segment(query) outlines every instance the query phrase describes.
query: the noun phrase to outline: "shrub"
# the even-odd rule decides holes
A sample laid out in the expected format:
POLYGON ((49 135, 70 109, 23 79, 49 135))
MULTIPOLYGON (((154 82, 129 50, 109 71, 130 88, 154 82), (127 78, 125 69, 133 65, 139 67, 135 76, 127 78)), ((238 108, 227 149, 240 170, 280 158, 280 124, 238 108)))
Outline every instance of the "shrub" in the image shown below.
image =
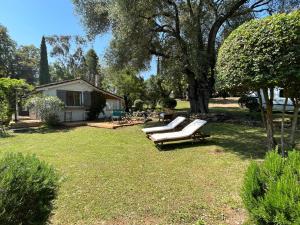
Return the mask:
POLYGON ((6 134, 5 127, 9 121, 8 119, 9 117, 9 107, 8 102, 4 94, 0 89, 0 136, 4 135, 6 134))
MULTIPOLYGON (((19 79, 4 78, 0 78, 0 89, 3 93, 8 103, 8 115, 6 123, 7 124, 7 126, 10 121, 14 112, 15 112, 16 98, 16 93, 18 93, 18 96, 21 96, 29 92, 33 87, 25 82, 25 80, 19 79)), ((19 103, 20 99, 20 97, 18 100, 19 103)))
POLYGON ((89 110, 88 117, 89 120, 93 120, 97 119, 100 113, 104 111, 103 110, 106 105, 106 100, 104 96, 100 93, 96 91, 92 91, 94 92, 91 92, 91 106, 89 110))
POLYGON ((0 224, 10 225, 23 224, 41 225, 46 224, 47 221, 53 208, 53 201, 56 197, 58 188, 58 177, 54 169, 34 156, 24 156, 20 153, 18 154, 7 154, 0 162, 0 217, 0 224))
POLYGON ((46 125, 51 126, 55 126, 59 124, 59 118, 58 113, 62 111, 64 107, 64 104, 58 97, 54 96, 44 96, 40 97, 34 97, 28 100, 26 104, 29 108, 33 108, 38 114, 41 118, 41 119, 46 125))
POLYGON ((244 106, 250 110, 248 111, 259 111, 259 106, 260 108, 258 101, 256 97, 246 96, 248 95, 244 95, 239 98, 238 103, 239 103, 241 107, 245 107, 244 106))
POLYGON ((143 111, 144 100, 143 102, 141 99, 138 99, 134 101, 134 106, 135 110, 139 111, 143 111))
POLYGON ((173 109, 177 106, 177 101, 175 99, 171 98, 167 97, 169 98, 165 98, 160 101, 160 105, 164 108, 173 109))
POLYGON ((268 153, 264 162, 260 164, 252 162, 247 171, 245 177, 242 195, 244 203, 251 216, 257 224, 262 225, 276 224, 281 225, 285 225, 300 224, 300 188, 299 184, 300 178, 300 152, 295 152, 297 151, 290 152, 288 158, 283 158, 274 151, 268 153))

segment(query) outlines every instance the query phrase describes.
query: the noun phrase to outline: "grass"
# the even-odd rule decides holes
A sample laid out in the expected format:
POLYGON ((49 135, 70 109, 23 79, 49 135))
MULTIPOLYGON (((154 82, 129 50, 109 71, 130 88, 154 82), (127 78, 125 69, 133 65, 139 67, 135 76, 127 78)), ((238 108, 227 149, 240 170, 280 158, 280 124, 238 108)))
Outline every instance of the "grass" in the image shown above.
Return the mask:
POLYGON ((247 217, 239 195, 243 178, 243 174, 251 159, 261 160, 265 152, 265 137, 264 130, 260 128, 227 123, 209 123, 204 130, 212 135, 205 143, 195 143, 185 142, 167 145, 160 151, 145 136, 141 131, 141 126, 126 127, 114 130, 88 127, 60 130, 51 130, 43 129, 28 133, 20 133, 14 134, 10 137, 0 139, 0 153, 1 157, 6 152, 18 152, 34 154, 56 167, 63 178, 54 213, 51 219, 53 225, 140 224, 194 224, 198 220, 202 220, 208 225, 241 224, 247 217))

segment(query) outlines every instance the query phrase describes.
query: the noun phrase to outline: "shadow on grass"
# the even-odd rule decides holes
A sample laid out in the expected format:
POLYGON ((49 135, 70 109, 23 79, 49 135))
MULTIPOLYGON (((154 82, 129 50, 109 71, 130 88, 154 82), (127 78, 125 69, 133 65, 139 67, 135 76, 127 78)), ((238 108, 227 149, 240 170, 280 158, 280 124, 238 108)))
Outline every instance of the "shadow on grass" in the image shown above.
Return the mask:
POLYGON ((198 141, 194 142, 190 140, 185 140, 187 141, 178 142, 174 143, 176 142, 167 143, 163 145, 162 146, 158 145, 155 147, 160 151, 166 151, 183 150, 187 150, 191 148, 199 147, 204 146, 208 146, 213 144, 210 140, 206 140, 198 141))
POLYGON ((12 138, 16 136, 10 133, 6 133, 4 134, 0 134, 0 139, 3 139, 1 138, 5 139, 12 138))
POLYGON ((246 126, 237 124, 223 123, 212 123, 207 126, 207 128, 211 134, 212 141, 217 145, 222 147, 226 151, 234 152, 243 158, 248 158, 259 159, 264 157, 267 150, 265 132, 263 128, 246 126))
MULTIPOLYGON (((203 141, 193 142, 190 140, 179 142, 173 142, 167 143, 162 146, 157 146, 159 151, 186 150, 190 148, 213 145, 222 147, 225 152, 232 152, 238 155, 242 158, 247 159, 251 158, 256 159, 262 159, 265 155, 266 151, 266 141, 265 132, 263 128, 247 126, 238 124, 224 123, 217 123, 209 122, 202 130, 203 132, 211 136, 207 138, 203 141)), ((158 122, 148 123, 148 127, 158 125, 158 122)))
POLYGON ((58 126, 60 127, 45 127, 33 128, 17 129, 12 132, 17 133, 23 133, 30 134, 35 133, 42 134, 46 134, 60 132, 68 132, 75 128, 73 128, 62 126, 58 126))

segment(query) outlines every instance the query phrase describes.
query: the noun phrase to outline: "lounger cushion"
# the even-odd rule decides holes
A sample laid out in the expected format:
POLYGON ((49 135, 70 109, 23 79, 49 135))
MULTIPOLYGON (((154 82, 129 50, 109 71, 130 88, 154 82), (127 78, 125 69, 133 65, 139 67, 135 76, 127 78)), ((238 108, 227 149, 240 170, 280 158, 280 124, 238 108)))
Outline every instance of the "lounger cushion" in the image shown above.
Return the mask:
POLYGON ((204 120, 202 120, 196 119, 188 125, 182 130, 177 132, 171 132, 159 134, 153 134, 149 137, 155 142, 160 142, 168 140, 177 140, 187 138, 194 134, 197 131, 208 122, 204 120))
POLYGON ((178 117, 165 126, 156 127, 146 128, 142 129, 143 132, 148 133, 153 133, 158 132, 167 131, 171 130, 175 128, 180 124, 187 118, 179 116, 178 117))

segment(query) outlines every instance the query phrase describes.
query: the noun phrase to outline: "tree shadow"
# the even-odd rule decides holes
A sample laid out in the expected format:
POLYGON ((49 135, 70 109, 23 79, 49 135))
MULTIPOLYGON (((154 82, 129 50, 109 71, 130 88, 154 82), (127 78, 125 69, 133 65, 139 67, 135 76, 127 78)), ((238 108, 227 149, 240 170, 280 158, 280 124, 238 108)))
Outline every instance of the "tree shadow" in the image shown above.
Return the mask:
POLYGON ((208 146, 212 145, 221 147, 222 151, 229 152, 236 154, 243 159, 260 159, 264 158, 267 150, 266 145, 266 141, 265 132, 263 128, 247 126, 238 124, 222 123, 217 123, 209 122, 202 130, 203 132, 211 135, 203 141, 193 143, 191 140, 180 142, 172 142, 165 144, 162 146, 157 146, 159 151, 168 151, 185 150, 190 149, 195 147, 208 146))
POLYGON ((22 133, 31 134, 35 133, 40 134, 45 134, 61 132, 68 132, 75 128, 63 126, 58 126, 60 127, 46 127, 30 128, 20 129, 16 129, 12 132, 17 133, 22 133))
POLYGON ((165 151, 184 150, 188 150, 192 148, 206 146, 208 146, 212 144, 211 140, 205 139, 207 140, 195 141, 187 140, 180 142, 172 142, 162 145, 156 145, 156 148, 160 151, 165 151))
POLYGON ((15 135, 13 135, 13 134, 9 132, 10 133, 0 134, 0 139, 6 139, 15 137, 15 135))

